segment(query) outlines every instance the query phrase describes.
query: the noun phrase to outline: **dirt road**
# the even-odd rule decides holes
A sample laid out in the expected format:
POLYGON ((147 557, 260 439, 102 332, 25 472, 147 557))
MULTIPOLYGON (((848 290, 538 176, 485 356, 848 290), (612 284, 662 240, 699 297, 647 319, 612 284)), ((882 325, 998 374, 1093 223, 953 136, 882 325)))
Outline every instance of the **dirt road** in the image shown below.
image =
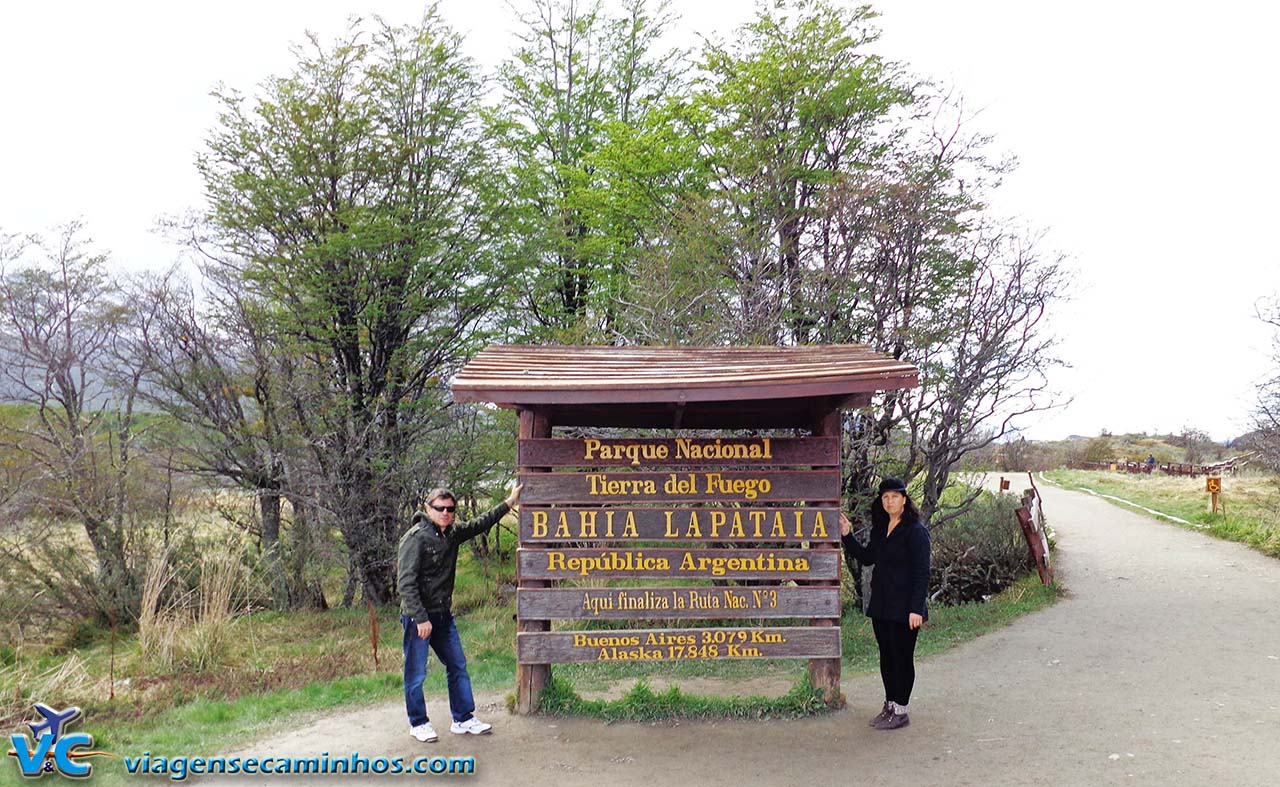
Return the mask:
MULTIPOLYGON (((495 724, 495 734, 478 738, 443 733, 438 745, 417 744, 408 737, 401 706, 393 704, 325 719, 292 734, 252 743, 242 751, 257 755, 361 752, 361 756, 474 755, 477 775, 457 780, 489 785, 829 785, 874 784, 976 785, 1214 784, 1257 785, 1280 783, 1280 563, 1238 546, 1121 510, 1096 499, 1043 486, 1046 511, 1058 532, 1057 570, 1069 589, 1068 598, 1005 629, 920 663, 909 728, 886 734, 865 725, 883 699, 877 675, 845 680, 849 709, 816 719, 781 722, 697 722, 609 725, 591 720, 508 717, 497 696, 482 697, 479 715, 495 724)), ((429 698, 436 718, 447 718, 441 698, 429 698)), ((341 784, 342 778, 311 779, 306 783, 341 784)))

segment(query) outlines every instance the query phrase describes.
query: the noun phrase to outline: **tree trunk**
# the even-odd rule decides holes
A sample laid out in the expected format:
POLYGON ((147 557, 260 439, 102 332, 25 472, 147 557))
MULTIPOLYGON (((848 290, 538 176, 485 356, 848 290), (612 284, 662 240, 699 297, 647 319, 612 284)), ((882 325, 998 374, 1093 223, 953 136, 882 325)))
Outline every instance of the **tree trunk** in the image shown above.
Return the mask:
POLYGON ((262 542, 264 563, 272 589, 273 607, 280 612, 293 608, 292 595, 281 557, 280 531, 282 499, 278 489, 264 489, 259 491, 258 497, 262 526, 262 542))

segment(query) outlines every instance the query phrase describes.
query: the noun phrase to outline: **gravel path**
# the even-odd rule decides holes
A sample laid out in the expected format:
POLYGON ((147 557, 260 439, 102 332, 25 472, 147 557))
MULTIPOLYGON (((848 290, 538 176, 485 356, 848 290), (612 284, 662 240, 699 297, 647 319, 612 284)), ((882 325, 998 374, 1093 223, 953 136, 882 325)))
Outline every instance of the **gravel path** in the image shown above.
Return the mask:
MULTIPOLYGON (((1093 785, 1098 784, 1259 785, 1280 783, 1280 563, 1250 550, 1117 508, 1100 500, 1042 485, 1047 513, 1058 532, 1057 570, 1070 592, 1067 598, 1006 628, 919 664, 910 727, 886 734, 865 725, 882 700, 878 676, 863 676, 843 682, 850 709, 818 718, 785 722, 699 722, 610 725, 591 720, 508 717, 497 695, 481 697, 480 716, 496 724, 490 736, 452 736, 446 728, 438 745, 419 744, 409 739, 399 703, 329 717, 294 733, 256 742, 240 753, 253 754, 400 756, 475 756, 477 774, 461 780, 485 785, 831 785, 899 783, 937 785, 1093 785)), ((430 697, 428 708, 447 719, 442 697, 430 697)), ((344 784, 343 778, 309 779, 295 783, 344 784)), ((290 779, 270 779, 262 784, 290 784, 290 779)))

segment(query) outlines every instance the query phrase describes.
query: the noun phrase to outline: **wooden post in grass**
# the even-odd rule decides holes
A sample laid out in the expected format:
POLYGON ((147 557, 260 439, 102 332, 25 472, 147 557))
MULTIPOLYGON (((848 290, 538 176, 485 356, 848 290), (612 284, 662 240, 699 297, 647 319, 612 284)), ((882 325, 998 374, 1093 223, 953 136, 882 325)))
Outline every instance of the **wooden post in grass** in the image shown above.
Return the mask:
MULTIPOLYGON (((551 663, 527 663, 518 659, 516 670, 516 698, 517 714, 528 715, 536 711, 542 694, 551 679, 551 663)), ((525 408, 519 410, 519 437, 521 441, 550 438, 552 427, 542 408, 525 408)), ((517 619, 517 638, 524 634, 549 632, 550 620, 517 619)), ((550 580, 525 578, 517 561, 517 597, 523 589, 533 590, 550 587, 550 580)), ((521 475, 549 472, 550 467, 519 464, 518 471, 521 475)), ((523 510, 530 489, 525 489, 522 493, 521 509, 523 510)), ((540 549, 540 545, 530 544, 529 549, 540 549)), ((523 549, 527 546, 520 540, 518 548, 523 549)))
POLYGON ((1208 476, 1206 479, 1206 491, 1210 494, 1209 511, 1212 515, 1218 513, 1220 504, 1219 497, 1222 490, 1222 480, 1221 476, 1208 476))
MULTIPOLYGON (((810 685, 822 695, 824 702, 833 707, 843 707, 844 699, 840 689, 841 663, 838 650, 836 656, 828 658, 817 658, 809 660, 809 671, 810 685)), ((815 437, 835 438, 837 448, 840 444, 842 420, 839 408, 818 412, 812 432, 815 437)), ((839 565, 841 550, 833 544, 811 543, 810 548, 816 556, 822 553, 817 550, 821 547, 835 547, 837 574, 836 578, 813 580, 812 585, 834 589, 838 600, 840 586, 839 565)), ((820 629, 835 628, 838 632, 840 624, 840 611, 837 603, 835 617, 815 617, 810 620, 810 626, 820 629)), ((833 505, 840 508, 840 497, 838 492, 834 499, 807 501, 812 506, 833 505)), ((837 516, 834 526, 838 537, 839 520, 837 516)))

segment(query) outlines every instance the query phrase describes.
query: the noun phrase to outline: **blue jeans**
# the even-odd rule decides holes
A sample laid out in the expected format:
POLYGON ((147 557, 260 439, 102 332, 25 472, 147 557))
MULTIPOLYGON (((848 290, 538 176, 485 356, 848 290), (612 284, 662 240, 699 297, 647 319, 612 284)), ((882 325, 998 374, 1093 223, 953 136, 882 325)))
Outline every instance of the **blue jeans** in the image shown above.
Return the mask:
POLYGON ((459 635, 451 613, 430 614, 429 619, 433 630, 426 640, 417 635, 417 621, 402 614, 405 700, 410 726, 418 726, 428 721, 423 690, 428 657, 428 646, 435 651, 438 658, 446 667, 449 702, 452 718, 456 723, 472 718, 475 706, 471 684, 459 635))

